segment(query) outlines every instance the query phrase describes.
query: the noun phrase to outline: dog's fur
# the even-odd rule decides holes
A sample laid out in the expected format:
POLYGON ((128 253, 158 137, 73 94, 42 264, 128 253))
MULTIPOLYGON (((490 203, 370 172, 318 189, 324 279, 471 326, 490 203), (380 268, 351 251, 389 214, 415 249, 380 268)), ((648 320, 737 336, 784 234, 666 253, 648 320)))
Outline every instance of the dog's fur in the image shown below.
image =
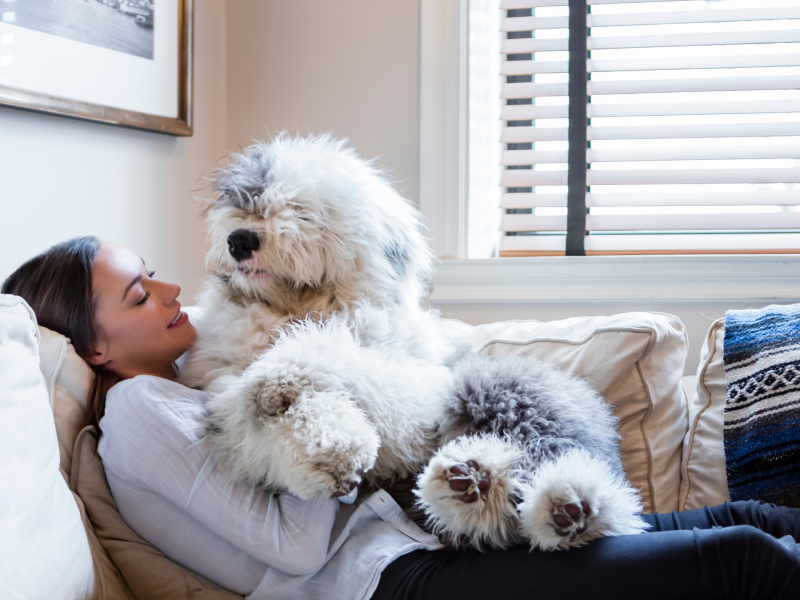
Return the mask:
POLYGON ((437 314, 420 308, 433 260, 421 232, 418 212, 398 195, 382 174, 341 142, 327 136, 291 138, 282 134, 270 142, 252 145, 216 175, 217 199, 207 214, 212 245, 206 260, 210 275, 200 299, 199 339, 181 375, 183 383, 210 391, 209 428, 240 476, 273 489, 285 489, 301 497, 346 495, 361 480, 373 487, 418 474, 416 494, 430 526, 454 546, 499 547, 523 541, 543 549, 567 548, 603 536, 642 532, 638 494, 625 479, 619 454, 616 421, 606 403, 584 382, 537 361, 476 355, 459 348, 442 333, 437 314), (239 229, 258 235, 259 248, 237 262, 228 248, 228 236, 239 229))

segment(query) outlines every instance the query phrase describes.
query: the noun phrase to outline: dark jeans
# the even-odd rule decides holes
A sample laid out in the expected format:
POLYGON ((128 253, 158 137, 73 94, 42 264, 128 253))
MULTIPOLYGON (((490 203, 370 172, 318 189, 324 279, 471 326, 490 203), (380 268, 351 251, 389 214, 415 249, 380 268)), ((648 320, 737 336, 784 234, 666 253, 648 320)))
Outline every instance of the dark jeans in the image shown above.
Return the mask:
POLYGON ((789 547, 776 539, 788 535, 800 543, 800 510, 752 501, 727 503, 711 508, 643 516, 653 528, 642 535, 612 537, 595 540, 582 547, 553 552, 531 551, 525 546, 487 552, 440 550, 436 551, 418 550, 397 559, 384 570, 372 600, 515 599, 550 600, 630 600, 800 599, 800 548, 789 547))

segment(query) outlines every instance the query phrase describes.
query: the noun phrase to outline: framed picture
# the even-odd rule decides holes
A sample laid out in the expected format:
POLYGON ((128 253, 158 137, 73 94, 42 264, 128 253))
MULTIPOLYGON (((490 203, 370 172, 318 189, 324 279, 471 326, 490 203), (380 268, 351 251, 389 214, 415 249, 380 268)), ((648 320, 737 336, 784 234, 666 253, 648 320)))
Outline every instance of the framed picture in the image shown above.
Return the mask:
POLYGON ((192 0, 0 0, 0 104, 18 108, 183 136, 192 136, 192 0))

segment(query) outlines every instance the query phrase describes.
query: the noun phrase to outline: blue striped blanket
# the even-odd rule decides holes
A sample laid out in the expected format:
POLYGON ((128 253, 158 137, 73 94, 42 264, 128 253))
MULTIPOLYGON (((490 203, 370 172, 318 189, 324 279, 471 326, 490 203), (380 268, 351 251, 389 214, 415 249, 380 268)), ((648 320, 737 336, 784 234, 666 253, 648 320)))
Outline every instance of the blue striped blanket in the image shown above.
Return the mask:
POLYGON ((755 499, 800 508, 800 304, 784 306, 772 305, 760 310, 729 311, 726 315, 723 361, 727 386, 727 395, 724 416, 724 443, 728 486, 732 500, 755 499))

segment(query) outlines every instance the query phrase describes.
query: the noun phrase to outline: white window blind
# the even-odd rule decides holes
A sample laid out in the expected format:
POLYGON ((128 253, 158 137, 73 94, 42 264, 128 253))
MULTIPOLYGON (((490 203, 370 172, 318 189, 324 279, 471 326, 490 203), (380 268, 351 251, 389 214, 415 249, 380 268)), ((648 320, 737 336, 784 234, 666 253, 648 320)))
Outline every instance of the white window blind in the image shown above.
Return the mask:
POLYGON ((569 99, 569 9, 567 0, 501 0, 502 61, 502 191, 501 256, 564 255, 567 224, 569 102, 587 102, 586 144, 585 254, 716 253, 800 253, 800 0, 647 1, 589 0, 587 18, 586 95, 569 99))

